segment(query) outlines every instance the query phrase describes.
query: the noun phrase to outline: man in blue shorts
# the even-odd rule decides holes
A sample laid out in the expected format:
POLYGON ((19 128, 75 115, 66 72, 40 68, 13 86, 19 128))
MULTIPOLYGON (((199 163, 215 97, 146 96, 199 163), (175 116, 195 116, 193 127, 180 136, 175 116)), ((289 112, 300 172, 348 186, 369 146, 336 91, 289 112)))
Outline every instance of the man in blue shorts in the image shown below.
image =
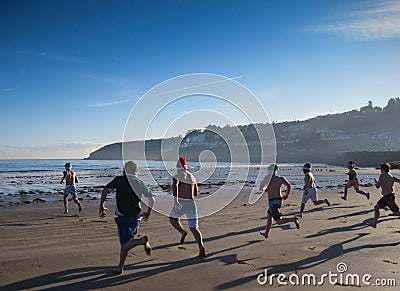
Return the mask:
POLYGON ((63 194, 64 209, 65 208, 64 214, 68 214, 68 196, 71 195, 73 199, 73 200, 78 206, 79 211, 83 210, 82 209, 82 206, 79 200, 78 196, 76 192, 76 183, 78 183, 78 179, 76 174, 73 170, 72 172, 72 167, 70 163, 69 162, 65 164, 65 171, 63 171, 63 177, 60 182, 60 184, 62 184, 65 178, 66 184, 63 194))
POLYGON ((197 206, 195 198, 198 194, 198 186, 195 178, 187 169, 186 159, 182 156, 178 161, 176 166, 177 168, 177 173, 173 178, 173 183, 172 187, 174 199, 174 205, 170 213, 170 222, 176 230, 180 231, 181 237, 180 243, 183 244, 187 233, 183 228, 180 222, 180 217, 185 214, 188 220, 188 225, 190 230, 194 236, 199 248, 199 257, 205 257, 206 255, 201 233, 198 227, 198 219, 197 206))
POLYGON ((117 225, 120 243, 120 261, 118 266, 113 271, 114 274, 121 274, 124 269, 124 264, 128 254, 129 250, 139 245, 143 245, 147 255, 151 255, 151 248, 148 236, 145 236, 139 239, 134 238, 138 230, 141 220, 147 221, 151 213, 155 200, 151 192, 146 186, 143 181, 138 178, 138 165, 132 161, 129 161, 124 164, 123 176, 117 176, 103 188, 100 204, 99 213, 100 218, 106 217, 106 211, 108 210, 105 206, 106 197, 109 189, 116 189, 116 198, 115 221, 117 225), (141 205, 141 198, 144 196, 149 199, 149 203, 147 212, 142 212, 141 205))

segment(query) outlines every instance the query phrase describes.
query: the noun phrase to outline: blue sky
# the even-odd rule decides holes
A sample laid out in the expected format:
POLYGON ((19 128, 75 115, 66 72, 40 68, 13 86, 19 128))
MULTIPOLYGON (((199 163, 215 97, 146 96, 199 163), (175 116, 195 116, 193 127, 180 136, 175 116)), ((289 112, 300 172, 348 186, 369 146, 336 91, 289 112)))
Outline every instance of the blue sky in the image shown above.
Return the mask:
MULTIPOLYGON (((242 76, 238 81, 254 93, 268 113, 272 122, 307 118, 322 114, 341 112, 362 107, 371 99, 376 106, 385 106, 389 98, 399 96, 400 60, 400 1, 309 0, 301 1, 60 1, 0 1, 0 134, 0 158, 82 158, 104 144, 121 141, 125 124, 133 107, 142 95, 159 83, 182 74, 209 73, 231 77, 242 76)), ((185 122, 181 134, 199 123, 185 122)), ((210 109, 215 107, 210 98, 205 101, 210 109)), ((205 118, 203 126, 214 122, 205 118)))

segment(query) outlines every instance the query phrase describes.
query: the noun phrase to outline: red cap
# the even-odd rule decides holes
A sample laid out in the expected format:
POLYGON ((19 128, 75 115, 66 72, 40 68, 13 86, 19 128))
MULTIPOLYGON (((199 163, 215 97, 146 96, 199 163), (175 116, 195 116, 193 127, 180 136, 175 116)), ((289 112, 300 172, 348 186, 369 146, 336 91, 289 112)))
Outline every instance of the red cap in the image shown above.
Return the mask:
POLYGON ((184 157, 180 157, 179 159, 179 163, 180 163, 182 167, 186 168, 187 164, 186 159, 184 157))

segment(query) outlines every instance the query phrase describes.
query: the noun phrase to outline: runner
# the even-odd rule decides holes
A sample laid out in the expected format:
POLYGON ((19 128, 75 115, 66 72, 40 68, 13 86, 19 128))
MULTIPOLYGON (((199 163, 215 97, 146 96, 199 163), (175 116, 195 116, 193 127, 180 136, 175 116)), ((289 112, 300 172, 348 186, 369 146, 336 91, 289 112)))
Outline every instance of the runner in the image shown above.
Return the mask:
POLYGON ((282 218, 282 214, 280 213, 280 209, 282 205, 282 199, 285 200, 288 198, 291 190, 291 185, 285 177, 277 175, 278 170, 278 166, 275 164, 273 164, 268 167, 268 172, 259 187, 260 190, 267 192, 268 196, 269 203, 269 207, 267 217, 267 222, 265 232, 259 232, 264 238, 268 238, 269 234, 272 224, 272 217, 278 225, 280 225, 293 222, 298 230, 300 227, 296 216, 289 218, 282 218), (286 192, 285 195, 282 195, 281 190, 283 184, 286 188, 286 192))
POLYGON ((303 173, 305 174, 304 179, 304 191, 301 204, 300 211, 296 216, 300 218, 302 218, 303 213, 305 206, 305 205, 309 199, 311 199, 314 205, 319 205, 324 203, 328 206, 330 206, 330 202, 326 199, 322 200, 318 200, 317 195, 317 189, 315 185, 315 179, 311 171, 312 167, 313 166, 309 163, 305 163, 303 167, 303 173))
POLYGON ((356 193, 363 195, 368 199, 370 199, 370 194, 359 189, 359 181, 357 176, 357 172, 355 170, 355 161, 353 160, 348 162, 348 167, 349 171, 348 174, 349 178, 347 183, 346 183, 344 191, 344 195, 341 197, 343 200, 347 200, 347 189, 353 187, 355 188, 356 193))
POLYGON ((63 171, 63 177, 60 182, 60 184, 62 184, 65 178, 66 184, 66 186, 63 193, 64 210, 65 208, 64 214, 68 214, 69 210, 68 209, 68 196, 71 195, 73 199, 73 201, 78 205, 79 213, 82 209, 82 206, 79 200, 78 196, 76 192, 76 185, 74 184, 78 183, 78 178, 75 172, 71 170, 72 168, 71 164, 69 162, 65 164, 65 171, 63 171))
POLYGON ((116 275, 123 273, 124 269, 124 264, 130 250, 136 246, 143 245, 147 255, 151 255, 151 248, 148 236, 144 236, 138 239, 134 238, 138 230, 139 225, 142 219, 146 221, 149 219, 155 200, 151 192, 141 180, 137 177, 138 173, 138 165, 132 161, 129 161, 125 163, 122 176, 117 176, 105 186, 102 192, 99 210, 100 219, 106 217, 106 211, 108 210, 105 206, 105 201, 108 193, 108 189, 116 189, 116 198, 115 221, 117 225, 120 243, 120 260, 119 264, 112 272, 116 275), (142 213, 140 197, 145 196, 149 201, 148 211, 142 213))
POLYGON ((177 173, 173 178, 173 185, 172 185, 174 200, 174 205, 170 213, 170 222, 175 229, 180 232, 181 235, 180 244, 184 244, 187 233, 183 228, 179 218, 185 214, 188 220, 188 225, 190 230, 194 236, 199 248, 199 257, 205 257, 206 255, 201 232, 200 231, 198 225, 198 219, 197 206, 195 198, 198 194, 198 186, 195 178, 187 169, 187 163, 185 158, 181 157, 177 162, 177 173))
POLYGON ((375 184, 377 188, 381 188, 381 192, 383 196, 377 203, 374 208, 374 216, 373 223, 370 225, 375 228, 376 228, 379 216, 380 216, 379 210, 383 208, 388 207, 392 211, 394 216, 400 216, 399 208, 395 201, 395 196, 393 192, 393 188, 394 182, 400 183, 400 179, 393 176, 389 173, 390 169, 390 165, 387 163, 380 165, 381 173, 379 180, 374 179, 376 184, 375 184))

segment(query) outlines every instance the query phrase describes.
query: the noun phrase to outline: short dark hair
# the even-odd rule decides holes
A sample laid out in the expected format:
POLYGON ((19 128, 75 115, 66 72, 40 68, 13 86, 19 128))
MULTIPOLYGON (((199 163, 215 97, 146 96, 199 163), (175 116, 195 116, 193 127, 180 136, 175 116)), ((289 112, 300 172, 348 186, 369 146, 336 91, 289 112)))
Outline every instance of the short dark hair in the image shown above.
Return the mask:
POLYGON ((390 171, 390 164, 388 163, 384 163, 380 165, 380 169, 387 173, 390 171))

